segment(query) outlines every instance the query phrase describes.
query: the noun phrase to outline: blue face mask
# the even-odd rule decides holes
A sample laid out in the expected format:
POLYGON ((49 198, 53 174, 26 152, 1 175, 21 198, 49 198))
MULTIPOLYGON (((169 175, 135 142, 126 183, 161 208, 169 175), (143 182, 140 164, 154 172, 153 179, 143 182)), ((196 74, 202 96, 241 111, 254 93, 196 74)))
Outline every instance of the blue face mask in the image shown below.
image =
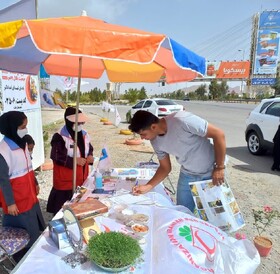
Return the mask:
POLYGON ((27 133, 28 135, 28 132, 27 128, 23 128, 25 129, 19 129, 18 128, 17 133, 20 138, 23 138, 27 133))

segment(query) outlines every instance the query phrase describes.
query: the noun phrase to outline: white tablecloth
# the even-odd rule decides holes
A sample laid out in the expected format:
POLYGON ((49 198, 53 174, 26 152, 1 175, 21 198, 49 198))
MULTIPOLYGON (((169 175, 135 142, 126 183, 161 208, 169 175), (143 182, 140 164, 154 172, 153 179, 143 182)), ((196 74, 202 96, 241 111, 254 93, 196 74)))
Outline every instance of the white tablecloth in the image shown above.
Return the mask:
MULTIPOLYGON (((158 192, 148 193, 147 195, 152 202, 147 205, 132 204, 128 207, 139 213, 144 213, 150 216, 148 224, 149 232, 145 237, 146 243, 141 246, 144 252, 143 258, 143 262, 123 272, 124 273, 158 274, 167 273, 190 273, 194 274, 205 273, 248 274, 254 272, 260 262, 259 255, 251 242, 247 240, 242 240, 238 241, 230 237, 218 228, 191 215, 187 214, 188 210, 185 207, 173 205, 162 185, 158 187, 158 192)), ((58 249, 49 237, 48 229, 46 229, 31 249, 16 267, 12 273, 21 274, 32 274, 49 273, 53 274, 82 273, 106 273, 89 261, 73 269, 62 260, 63 257, 73 252, 72 248, 58 249)), ((101 230, 123 231, 125 233, 128 228, 114 219, 108 217, 100 216, 95 218, 101 230)))

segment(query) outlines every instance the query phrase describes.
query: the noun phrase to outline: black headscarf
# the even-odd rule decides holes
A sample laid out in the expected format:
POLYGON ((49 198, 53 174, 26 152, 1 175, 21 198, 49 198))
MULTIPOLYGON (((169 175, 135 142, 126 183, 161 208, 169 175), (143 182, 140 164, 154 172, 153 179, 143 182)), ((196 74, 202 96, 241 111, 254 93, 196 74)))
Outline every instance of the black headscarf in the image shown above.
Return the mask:
POLYGON ((27 117, 23 112, 15 111, 10 111, 5 113, 0 116, 0 133, 12 140, 20 147, 24 149, 26 143, 23 138, 20 138, 17 133, 18 127, 23 124, 24 120, 28 118, 27 117))
MULTIPOLYGON (((75 140, 75 133, 73 129, 73 127, 74 123, 68 120, 66 117, 72 115, 76 113, 76 109, 73 107, 68 107, 65 111, 64 115, 65 125, 69 133, 73 140, 75 140)), ((78 137, 77 145, 80 151, 81 155, 81 157, 85 157, 85 145, 83 136, 82 131, 78 132, 77 133, 77 139, 78 137)), ((80 109, 79 112, 80 113, 82 113, 80 109)))

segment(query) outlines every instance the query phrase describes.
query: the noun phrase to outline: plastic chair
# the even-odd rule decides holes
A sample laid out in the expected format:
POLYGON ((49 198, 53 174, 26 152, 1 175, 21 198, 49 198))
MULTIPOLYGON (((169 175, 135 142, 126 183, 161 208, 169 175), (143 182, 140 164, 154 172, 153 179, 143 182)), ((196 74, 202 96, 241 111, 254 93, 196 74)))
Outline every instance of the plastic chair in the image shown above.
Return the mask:
POLYGON ((9 273, 10 273, 11 269, 8 269, 4 262, 7 258, 9 260, 13 267, 17 264, 15 260, 14 260, 12 256, 26 247, 29 242, 30 238, 26 230, 20 228, 8 227, 0 227, 0 266, 9 273))

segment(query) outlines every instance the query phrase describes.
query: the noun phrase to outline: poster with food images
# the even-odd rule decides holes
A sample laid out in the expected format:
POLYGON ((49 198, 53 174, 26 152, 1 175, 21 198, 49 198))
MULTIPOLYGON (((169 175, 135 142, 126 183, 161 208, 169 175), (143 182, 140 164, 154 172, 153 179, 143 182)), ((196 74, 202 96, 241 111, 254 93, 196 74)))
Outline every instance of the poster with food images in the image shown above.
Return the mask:
MULTIPOLYGON (((36 169, 44 163, 44 144, 42 126, 42 119, 41 110, 39 89, 38 76, 34 75, 29 75, 17 73, 13 73, 5 71, 0 71, 0 97, 2 104, 1 109, 3 112, 14 111, 20 111, 24 112, 27 117, 28 121, 27 127, 28 133, 32 136, 35 141, 35 146, 33 151, 32 158, 33 169, 36 169)), ((2 139, 2 135, 0 133, 0 140, 2 139)))
POLYGON ((2 94, 3 108, 4 112, 14 110, 22 111, 34 109, 40 109, 40 99, 39 90, 38 77, 37 76, 21 74, 17 73, 13 73, 5 71, 2 71, 1 79, 2 85, 2 94))
POLYGON ((218 227, 222 230, 229 233, 236 231, 244 226, 245 224, 244 220, 239 207, 236 201, 229 185, 226 181, 220 186, 218 187, 213 184, 212 180, 204 180, 206 181, 191 182, 190 185, 191 190, 196 207, 196 213, 197 217, 214 225, 218 227))

